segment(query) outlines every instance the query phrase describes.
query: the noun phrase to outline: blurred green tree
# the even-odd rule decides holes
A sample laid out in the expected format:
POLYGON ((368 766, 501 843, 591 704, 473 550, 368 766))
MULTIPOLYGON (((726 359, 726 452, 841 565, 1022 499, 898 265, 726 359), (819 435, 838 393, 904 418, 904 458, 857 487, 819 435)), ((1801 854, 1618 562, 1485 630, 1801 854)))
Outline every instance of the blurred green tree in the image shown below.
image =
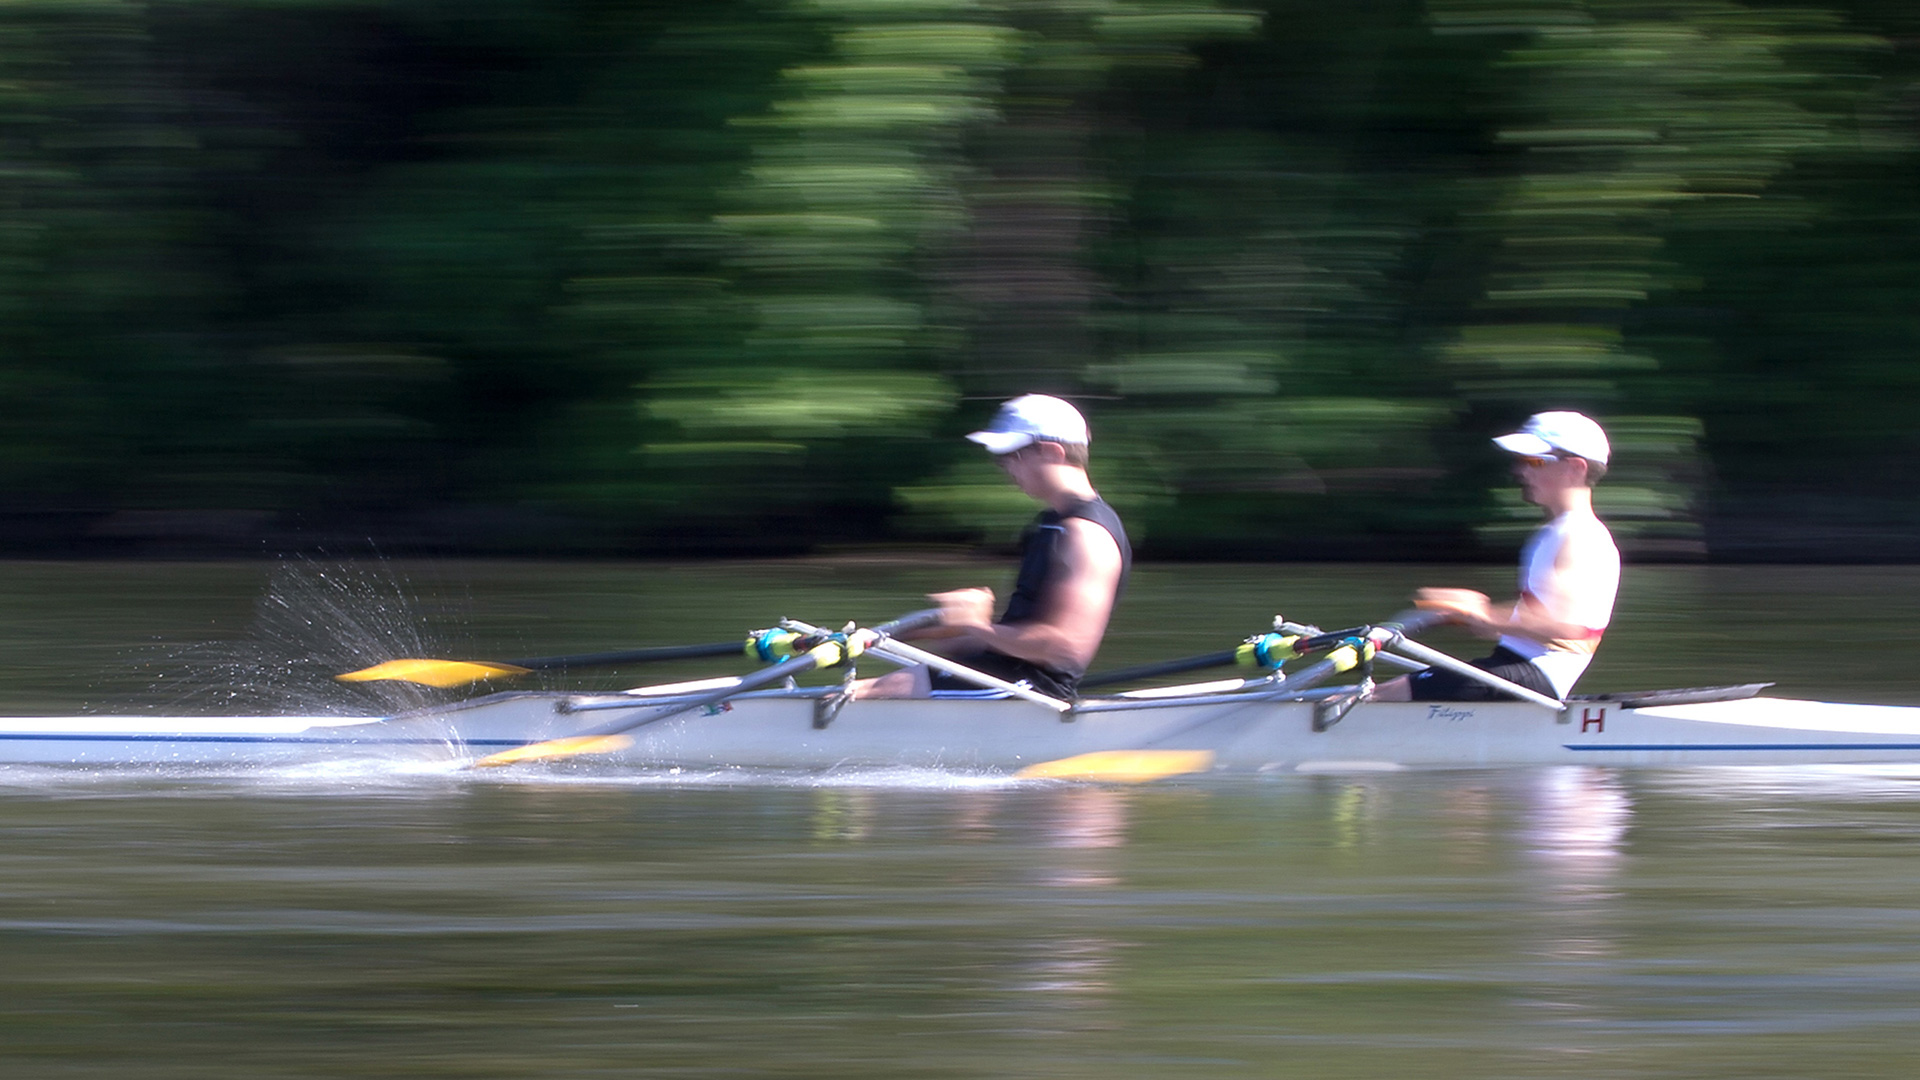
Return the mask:
MULTIPOLYGON (((1628 322, 1631 309, 1689 285, 1696 270, 1673 261, 1666 241, 1678 230, 1713 230, 1730 237, 1760 230, 1779 233, 1806 223, 1811 206, 1802 199, 1774 197, 1770 187, 1797 161, 1850 148, 1861 90, 1806 57, 1885 46, 1878 38, 1846 29, 1838 15, 1816 10, 1751 6, 1713 0, 1652 4, 1629 0, 1430 0, 1437 32, 1520 37, 1501 62, 1519 73, 1496 142, 1518 153, 1469 227, 1485 237, 1489 267, 1478 313, 1440 350, 1462 397, 1491 411, 1519 413, 1542 407, 1579 407, 1604 417, 1619 448, 1619 466, 1596 499, 1623 542, 1641 550, 1699 550, 1703 472, 1698 456, 1703 427, 1696 414, 1648 412, 1648 405, 1687 405, 1683 396, 1645 392, 1662 362, 1652 350, 1632 344, 1628 322)), ((1507 498, 1514 521, 1492 528, 1511 534, 1531 528, 1532 510, 1507 498)))
POLYGON ((1000 398, 1031 389, 1075 395, 1095 423, 1095 477, 1159 554, 1468 556, 1517 537, 1526 510, 1507 504, 1485 436, 1541 406, 1584 406, 1610 421, 1622 448, 1603 506, 1641 550, 1853 557, 1920 553, 1920 517, 1903 484, 1920 448, 1912 413, 1920 225, 1915 204, 1919 10, 1896 1, 1391 0, 1349 7, 1308 0, 648 0, 23 1, 0 9, 0 459, 11 497, 0 537, 140 539, 185 512, 254 523, 233 536, 584 551, 795 550, 830 541, 1010 535, 1029 508, 959 436, 1000 398))

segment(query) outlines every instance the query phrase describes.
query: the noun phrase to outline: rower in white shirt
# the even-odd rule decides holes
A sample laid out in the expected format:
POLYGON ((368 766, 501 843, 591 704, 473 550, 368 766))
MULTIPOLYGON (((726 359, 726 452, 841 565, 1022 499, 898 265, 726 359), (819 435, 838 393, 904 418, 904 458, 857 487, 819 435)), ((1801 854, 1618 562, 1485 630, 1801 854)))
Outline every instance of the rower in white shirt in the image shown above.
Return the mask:
MULTIPOLYGON (((1592 512, 1592 485, 1605 474, 1610 456, 1609 442, 1600 424, 1577 412, 1555 411, 1536 414, 1517 432, 1492 440, 1514 457, 1514 472, 1526 500, 1543 508, 1549 521, 1530 538, 1521 556, 1518 598, 1509 605, 1495 605, 1483 592, 1456 588, 1422 588, 1414 596, 1417 607, 1444 613, 1451 622, 1498 642, 1493 654, 1471 663, 1522 686, 1564 700, 1590 662, 1611 616, 1620 576, 1620 556, 1608 529, 1592 512)), ((1431 669, 1380 684, 1375 700, 1483 700, 1498 697, 1501 692, 1452 672, 1431 669)))

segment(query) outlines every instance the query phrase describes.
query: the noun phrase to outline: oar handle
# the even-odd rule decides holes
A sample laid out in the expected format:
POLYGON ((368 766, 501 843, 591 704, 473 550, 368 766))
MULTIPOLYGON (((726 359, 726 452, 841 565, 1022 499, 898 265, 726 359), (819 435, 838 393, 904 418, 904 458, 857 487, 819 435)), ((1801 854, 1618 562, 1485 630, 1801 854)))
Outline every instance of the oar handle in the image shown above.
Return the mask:
POLYGON ((1373 630, 1393 632, 1386 638, 1376 637, 1376 643, 1383 648, 1417 636, 1445 624, 1449 621, 1444 613, 1414 609, 1402 612, 1390 619, 1374 624, 1373 630))
POLYGON ((941 621, 943 613, 941 608, 930 608, 915 611, 870 629, 883 638, 903 634, 936 625, 941 621))

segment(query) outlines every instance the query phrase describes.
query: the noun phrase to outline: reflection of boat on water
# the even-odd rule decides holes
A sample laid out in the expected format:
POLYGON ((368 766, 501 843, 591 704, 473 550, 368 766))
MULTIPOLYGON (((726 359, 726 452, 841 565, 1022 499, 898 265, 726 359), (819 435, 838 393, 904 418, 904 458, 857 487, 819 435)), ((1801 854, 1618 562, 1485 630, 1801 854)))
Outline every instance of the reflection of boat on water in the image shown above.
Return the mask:
MULTIPOLYGON (((1341 689, 1290 694, 1258 681, 1228 689, 1203 683, 1181 693, 1087 698, 1065 714, 1022 700, 855 701, 829 714, 814 708, 822 688, 771 688, 633 728, 622 747, 598 759, 636 767, 725 766, 789 769, 898 765, 997 771, 1102 751, 1210 751, 1213 769, 1231 772, 1443 768, 1548 764, 1644 766, 1920 762, 1920 708, 1816 702, 1753 696, 1757 686, 1576 698, 1561 710, 1519 701, 1480 703, 1360 703, 1330 724, 1323 703, 1341 689)), ((511 692, 387 717, 201 717, 97 716, 0 718, 0 762, 99 764, 300 762, 361 755, 460 761, 594 727, 609 716, 642 719, 688 697, 511 692)))

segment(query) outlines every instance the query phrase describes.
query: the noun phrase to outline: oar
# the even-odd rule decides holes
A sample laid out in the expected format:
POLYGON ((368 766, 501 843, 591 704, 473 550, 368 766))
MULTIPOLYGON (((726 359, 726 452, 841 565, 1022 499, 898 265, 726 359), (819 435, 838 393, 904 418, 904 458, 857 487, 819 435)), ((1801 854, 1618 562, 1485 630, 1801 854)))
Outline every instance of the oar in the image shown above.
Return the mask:
POLYGON ((1282 686, 1292 692, 1303 691, 1336 674, 1349 671, 1367 661, 1372 661, 1383 649, 1411 644, 1410 637, 1442 624, 1445 620, 1435 612, 1407 612, 1380 623, 1304 639, 1295 645, 1295 650, 1302 653, 1334 646, 1323 659, 1286 677, 1282 686))
POLYGON ((1236 664, 1238 648, 1219 652, 1132 667, 1091 675, 1079 683, 1082 690, 1204 669, 1236 664))
POLYGON ((1156 750, 1148 749, 1093 752, 1027 766, 1013 774, 1019 779, 1053 779, 1119 783, 1143 783, 1174 776, 1206 771, 1212 769, 1215 753, 1209 750, 1156 750))
MULTIPOLYGON (((1174 776, 1209 771, 1216 759, 1212 750, 1142 748, 1093 752, 1034 764, 1020 769, 1013 775, 1021 779, 1056 779, 1108 783, 1142 783, 1174 776)), ((1271 692, 1249 698, 1223 698, 1239 706, 1256 701, 1286 700, 1340 673, 1351 670, 1365 661, 1364 649, 1346 643, 1331 650, 1325 658, 1290 675, 1271 692)), ((1162 739, 1177 738, 1196 724, 1166 735, 1162 739)))
MULTIPOLYGON (((1211 770, 1215 759, 1213 750, 1135 749, 1094 752, 1040 763, 1020 769, 1014 776, 1025 779, 1059 779, 1114 783, 1139 783, 1211 770)), ((1384 644, 1403 644, 1406 636, 1439 624, 1440 618, 1423 613, 1412 613, 1403 619, 1290 641, 1286 647, 1300 651, 1330 649, 1322 659, 1287 676, 1281 685, 1288 696, 1306 691, 1336 674, 1350 671, 1372 658, 1384 644)))
MULTIPOLYGON (((998 690, 1015 697, 1045 706, 1061 713, 1070 712, 1073 707, 1071 703, 1036 692, 1028 687, 1005 680, 957 663, 950 659, 898 641, 890 640, 869 645, 865 651, 884 660, 904 666, 916 664, 943 671, 985 688, 998 690)), ((822 633, 822 629, 793 619, 785 619, 783 625, 805 633, 815 634, 822 633)))
POLYGON ((1079 687, 1086 689, 1235 664, 1269 669, 1276 668, 1285 661, 1306 654, 1298 645, 1321 633, 1318 628, 1276 619, 1274 631, 1252 637, 1233 649, 1095 674, 1082 680, 1079 687))
MULTIPOLYGON (((1093 752, 1034 764, 1021 769, 1014 774, 1019 779, 1057 779, 1111 783, 1139 783, 1211 770, 1215 757, 1212 750, 1168 749, 1135 749, 1093 752)), ((1325 658, 1287 677, 1283 684, 1288 693, 1303 691, 1332 676, 1359 666, 1365 658, 1361 650, 1350 644, 1342 644, 1332 649, 1325 658)))
MULTIPOLYGON (((1279 624, 1275 631, 1251 637, 1234 649, 1101 673, 1082 680, 1080 686, 1085 689, 1210 668, 1234 665, 1270 670, 1280 667, 1283 663, 1329 649, 1351 638, 1369 633, 1375 627, 1365 626, 1330 632, 1289 622, 1279 624)), ((1421 625, 1432 625, 1431 619, 1421 625)))
POLYGON ((529 744, 483 757, 474 762, 474 767, 490 767, 622 749, 632 744, 624 732, 722 702, 728 698, 821 667, 832 667, 897 633, 904 633, 938 623, 941 616, 939 608, 914 612, 868 630, 867 635, 855 634, 853 642, 837 636, 814 647, 809 652, 745 676, 733 685, 637 718, 621 718, 567 737, 529 744))
POLYGON ((335 676, 337 680, 351 682, 389 680, 406 681, 442 688, 457 687, 494 678, 522 675, 537 671, 613 666, 660 661, 735 655, 744 652, 741 640, 694 645, 653 647, 619 651, 489 662, 402 658, 335 676))
POLYGON ((1559 712, 1567 707, 1564 702, 1515 683, 1471 664, 1419 643, 1405 640, 1394 643, 1392 647, 1415 659, 1453 672, 1520 699, 1559 712))

